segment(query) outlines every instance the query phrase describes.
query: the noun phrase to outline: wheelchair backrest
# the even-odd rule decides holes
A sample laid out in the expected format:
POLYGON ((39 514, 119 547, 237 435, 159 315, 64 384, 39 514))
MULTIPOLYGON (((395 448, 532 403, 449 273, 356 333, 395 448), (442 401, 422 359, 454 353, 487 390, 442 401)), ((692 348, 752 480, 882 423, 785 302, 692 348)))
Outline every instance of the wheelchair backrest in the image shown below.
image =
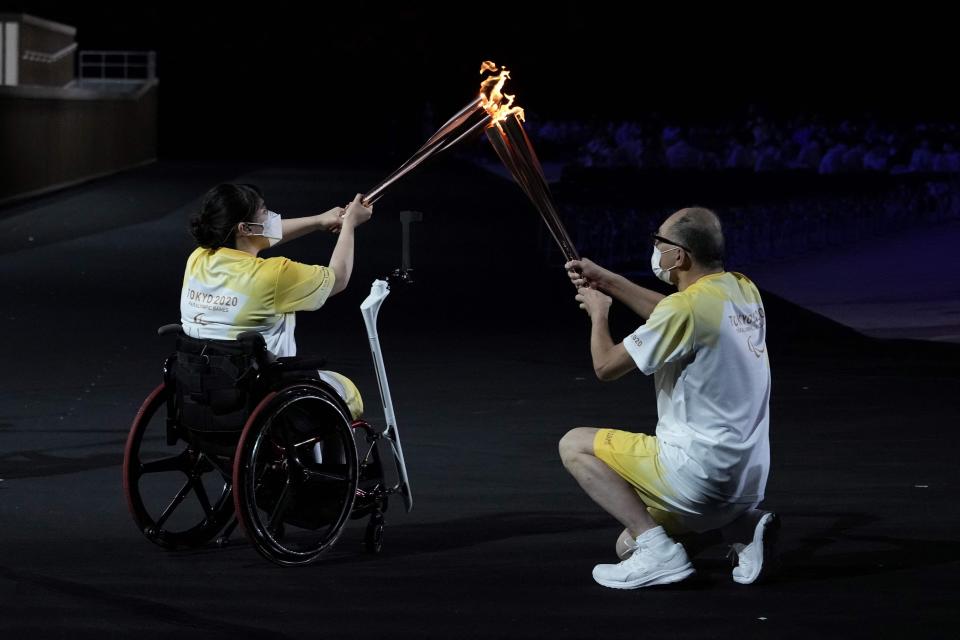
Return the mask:
POLYGON ((264 394, 263 372, 266 366, 266 350, 262 339, 248 337, 235 341, 206 340, 180 335, 177 340, 175 362, 170 372, 174 377, 177 419, 187 429, 203 432, 241 431, 252 409, 264 394))

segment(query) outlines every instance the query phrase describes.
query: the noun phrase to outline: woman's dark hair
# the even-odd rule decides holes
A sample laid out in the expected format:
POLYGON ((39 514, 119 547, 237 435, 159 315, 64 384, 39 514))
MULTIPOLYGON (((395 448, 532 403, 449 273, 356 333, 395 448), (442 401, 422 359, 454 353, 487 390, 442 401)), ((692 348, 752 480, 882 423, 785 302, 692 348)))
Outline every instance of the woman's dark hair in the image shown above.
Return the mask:
POLYGON ((190 224, 191 233, 199 246, 210 249, 214 249, 229 245, 238 223, 252 221, 263 202, 262 194, 259 188, 250 184, 234 184, 224 183, 211 188, 203 198, 199 211, 191 217, 190 224))

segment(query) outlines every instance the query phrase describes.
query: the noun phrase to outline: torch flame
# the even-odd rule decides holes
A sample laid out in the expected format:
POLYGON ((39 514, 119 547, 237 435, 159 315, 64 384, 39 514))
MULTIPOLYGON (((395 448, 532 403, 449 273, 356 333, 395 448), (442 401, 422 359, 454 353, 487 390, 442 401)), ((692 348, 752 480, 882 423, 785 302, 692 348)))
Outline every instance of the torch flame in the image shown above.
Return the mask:
POLYGON ((515 96, 503 93, 503 87, 511 75, 506 68, 499 68, 493 61, 484 61, 479 70, 482 77, 479 95, 448 120, 413 156, 365 195, 362 201, 372 205, 388 187, 434 155, 447 149, 483 130, 498 156, 539 212, 549 231, 567 260, 578 259, 578 253, 552 201, 548 184, 535 151, 523 128, 524 110, 514 105, 515 96))
POLYGON ((515 114, 520 121, 524 121, 524 110, 520 107, 513 107, 515 95, 504 94, 502 90, 506 82, 510 77, 510 72, 504 67, 499 69, 493 61, 484 61, 481 65, 480 74, 488 73, 492 74, 481 81, 480 94, 481 107, 491 116, 491 126, 515 114))

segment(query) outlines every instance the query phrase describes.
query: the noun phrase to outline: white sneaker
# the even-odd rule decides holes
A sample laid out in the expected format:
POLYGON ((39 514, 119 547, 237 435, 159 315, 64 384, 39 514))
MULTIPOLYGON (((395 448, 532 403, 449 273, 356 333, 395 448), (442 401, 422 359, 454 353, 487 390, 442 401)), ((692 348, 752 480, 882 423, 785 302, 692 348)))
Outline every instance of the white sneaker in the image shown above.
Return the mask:
POLYGON ((593 570, 593 579, 602 586, 621 589, 630 589, 678 582, 693 574, 694 570, 682 545, 674 542, 664 535, 664 539, 657 540, 652 543, 636 541, 636 548, 628 558, 617 564, 597 564, 593 570))
POLYGON ((730 556, 734 566, 732 573, 733 580, 740 584, 750 584, 765 579, 772 571, 776 557, 775 550, 780 524, 776 514, 767 511, 759 520, 755 526, 752 540, 749 544, 733 543, 730 556))

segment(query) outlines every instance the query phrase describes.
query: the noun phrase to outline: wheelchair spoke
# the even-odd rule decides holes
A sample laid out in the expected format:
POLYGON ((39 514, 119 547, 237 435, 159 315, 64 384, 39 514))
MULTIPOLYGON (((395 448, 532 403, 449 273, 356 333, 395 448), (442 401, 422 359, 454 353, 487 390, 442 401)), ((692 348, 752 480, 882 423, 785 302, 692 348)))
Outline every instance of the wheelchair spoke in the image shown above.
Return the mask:
POLYGON ((312 465, 303 469, 304 475, 306 480, 311 481, 347 482, 348 465, 344 464, 334 464, 331 463, 327 464, 312 465))
POLYGON ((158 529, 162 527, 165 522, 173 512, 182 502, 193 486, 195 482, 191 479, 188 479, 177 494, 166 508, 160 517, 157 521, 156 526, 158 529))
POLYGON ((184 470, 183 459, 183 454, 160 459, 145 463, 141 463, 140 468, 140 474, 156 473, 161 472, 184 470))
POLYGON ((193 487, 199 501, 205 513, 208 518, 212 516, 213 512, 206 489, 200 479, 193 479, 193 487))
POLYGON ((292 491, 291 492, 292 480, 288 477, 273 509, 268 524, 268 528, 271 532, 275 532, 278 524, 282 522, 282 518, 288 508, 292 491))
POLYGON ((214 507, 214 510, 219 513, 226 503, 231 500, 232 497, 229 484, 225 483, 221 490, 221 494, 214 507))
POLYGON ((227 460, 225 461, 218 459, 215 455, 207 458, 212 465, 224 478, 228 478, 232 477, 232 466, 231 461, 227 460))

